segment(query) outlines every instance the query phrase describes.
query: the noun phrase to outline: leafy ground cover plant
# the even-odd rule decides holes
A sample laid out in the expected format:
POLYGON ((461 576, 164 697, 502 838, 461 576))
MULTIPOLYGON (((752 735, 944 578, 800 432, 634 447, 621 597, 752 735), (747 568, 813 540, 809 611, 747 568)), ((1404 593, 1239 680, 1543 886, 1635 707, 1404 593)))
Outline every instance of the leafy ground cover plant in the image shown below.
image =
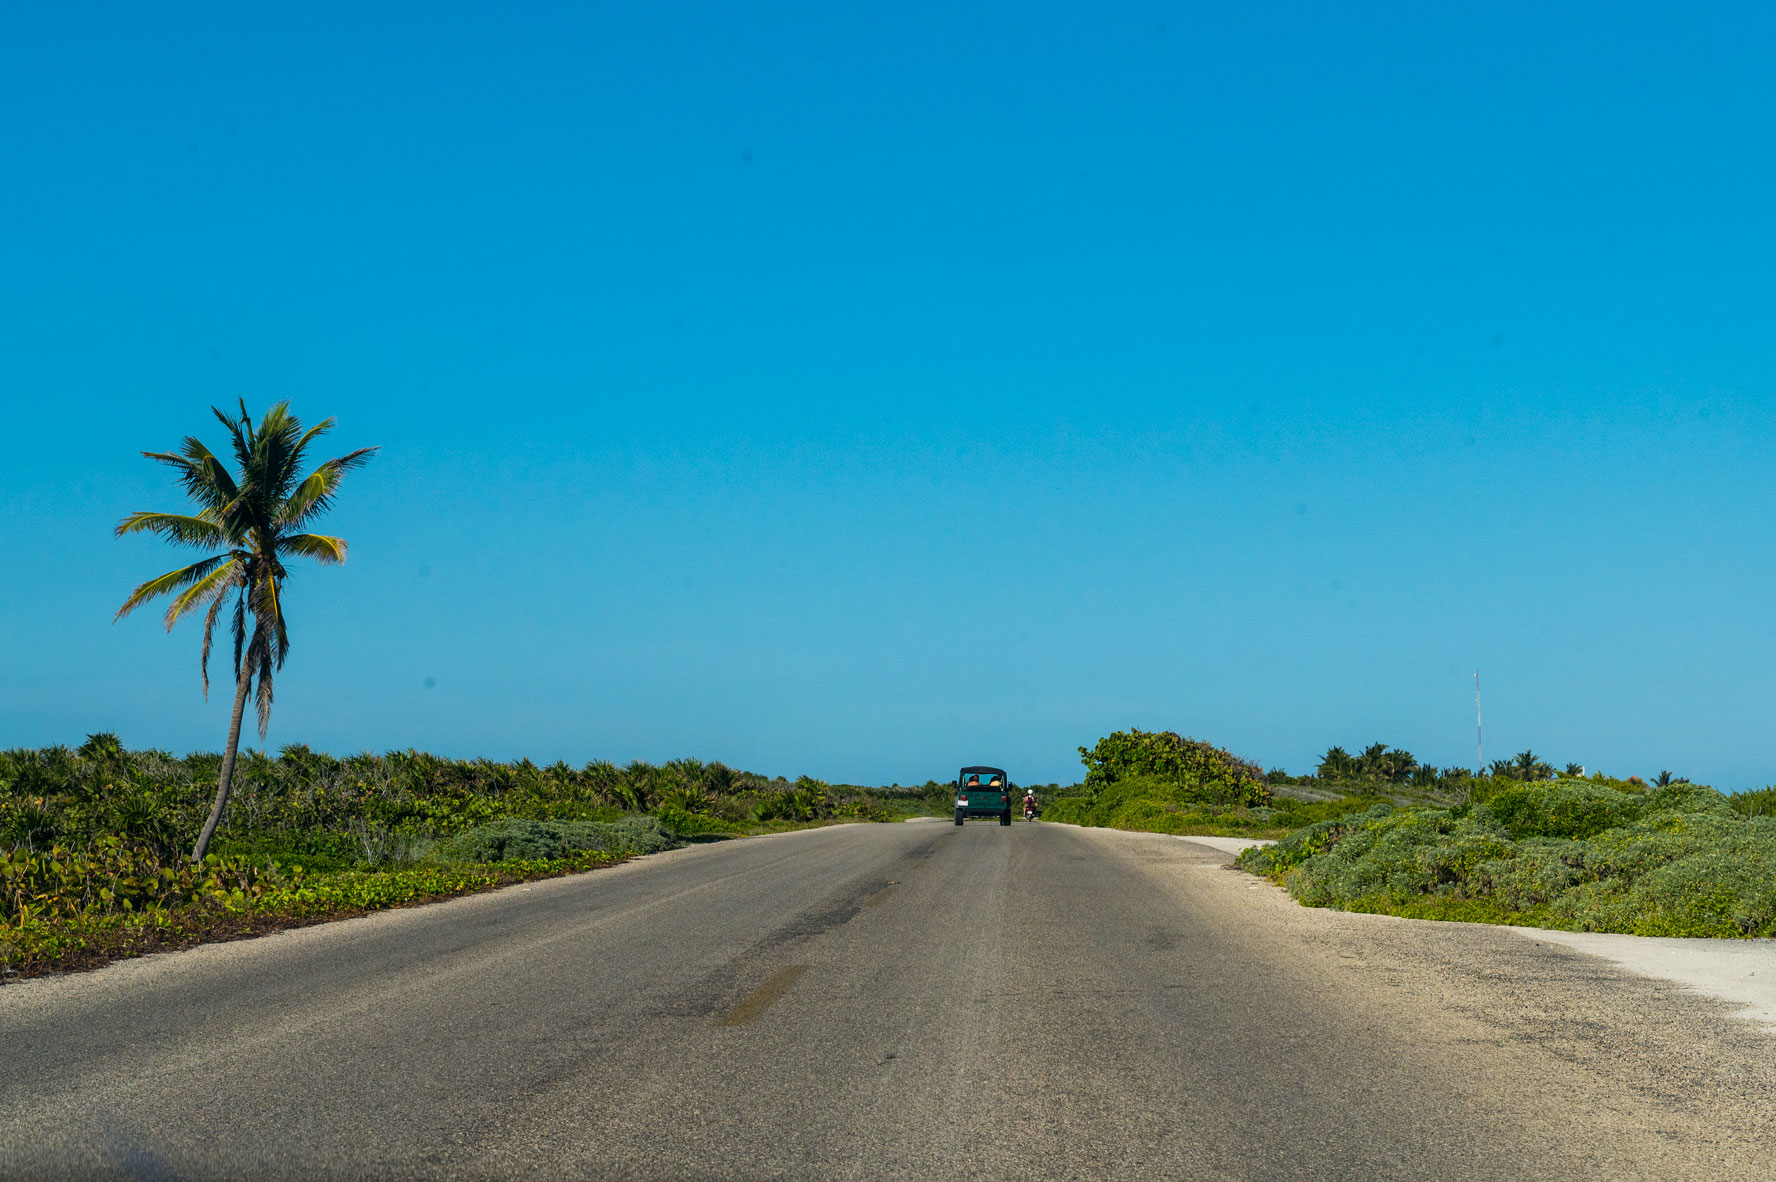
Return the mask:
POLYGON ((1744 937, 1776 935, 1776 817, 1753 813, 1709 787, 1676 782, 1640 792, 1576 779, 1514 784, 1481 801, 1452 808, 1379 806, 1305 826, 1269 847, 1247 850, 1237 861, 1243 869, 1278 880, 1303 904, 1400 915, 1662 936, 1744 937))
MULTIPOLYGON (((513 883, 583 871, 620 862, 633 852, 584 851, 549 860, 512 859, 493 863, 419 865, 397 869, 340 871, 311 876, 300 868, 271 867, 263 873, 244 863, 212 856, 199 868, 180 858, 179 865, 160 867, 157 875, 171 880, 167 893, 133 907, 113 905, 102 889, 81 891, 77 884, 91 885, 93 878, 79 873, 80 857, 58 849, 47 854, 26 856, 63 880, 35 898, 42 906, 0 909, 0 975, 6 980, 103 964, 111 960, 220 940, 226 940, 454 896, 513 883), (175 881, 188 872, 193 880, 175 881), (66 867, 77 873, 58 875, 66 867)), ((9 890, 31 873, 19 871, 17 856, 0 854, 0 878, 9 890)))

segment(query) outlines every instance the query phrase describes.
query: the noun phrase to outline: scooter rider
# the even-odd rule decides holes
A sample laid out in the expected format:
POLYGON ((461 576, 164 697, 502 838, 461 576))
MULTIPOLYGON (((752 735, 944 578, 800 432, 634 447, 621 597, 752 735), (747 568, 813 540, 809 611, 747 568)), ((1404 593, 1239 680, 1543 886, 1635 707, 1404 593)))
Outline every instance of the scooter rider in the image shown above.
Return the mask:
POLYGON ((1026 820, 1033 820, 1037 811, 1037 803, 1033 789, 1027 789, 1023 804, 1024 816, 1026 820))

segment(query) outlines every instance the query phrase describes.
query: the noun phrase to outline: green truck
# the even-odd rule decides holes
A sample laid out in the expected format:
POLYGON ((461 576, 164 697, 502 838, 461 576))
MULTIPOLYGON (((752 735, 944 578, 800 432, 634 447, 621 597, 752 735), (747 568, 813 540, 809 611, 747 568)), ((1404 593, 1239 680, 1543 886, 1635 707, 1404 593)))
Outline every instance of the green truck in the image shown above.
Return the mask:
POLYGON ((1013 786, 1003 769, 985 766, 962 767, 957 778, 954 823, 960 827, 968 817, 996 817, 1002 825, 1011 825, 1013 786))

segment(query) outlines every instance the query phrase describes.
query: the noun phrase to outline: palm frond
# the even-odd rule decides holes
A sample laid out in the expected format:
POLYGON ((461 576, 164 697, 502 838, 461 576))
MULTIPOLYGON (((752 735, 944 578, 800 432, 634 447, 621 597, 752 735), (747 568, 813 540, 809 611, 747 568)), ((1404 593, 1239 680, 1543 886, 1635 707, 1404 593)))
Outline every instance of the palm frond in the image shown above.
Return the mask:
POLYGON ((301 459, 300 441, 302 437, 301 421, 289 412, 289 405, 286 400, 275 405, 263 417, 255 434, 254 445, 259 477, 269 504, 282 504, 294 486, 301 459))
MULTIPOLYGON (((214 626, 226 596, 219 594, 212 600, 204 621, 200 667, 202 677, 203 695, 207 701, 209 685, 207 665, 211 649, 214 626)), ((240 675, 238 656, 234 670, 236 677, 240 675)), ((237 581, 234 586, 240 586, 237 581)))
POLYGON ((237 672, 237 677, 246 675, 243 661, 246 638, 246 623, 248 588, 243 586, 240 594, 236 599, 231 624, 231 630, 234 647, 233 666, 237 672))
POLYGON ((218 523, 203 515, 197 516, 144 511, 130 514, 115 527, 114 534, 118 537, 141 532, 153 533, 174 544, 201 547, 225 546, 228 540, 224 531, 218 523))
POLYGON ((272 630, 269 637, 270 655, 276 668, 281 668, 287 655, 289 644, 286 619, 281 607, 281 579, 272 579, 267 581, 270 592, 272 630))
POLYGON ((331 507, 334 494, 346 473, 365 464, 379 448, 366 446, 320 464, 293 492, 285 502, 280 515, 280 523, 299 527, 331 507))
POLYGON ((261 741, 265 739, 268 729, 270 714, 273 702, 273 674, 269 665, 261 668, 256 680, 255 699, 258 730, 261 741))
POLYGON ((254 692, 259 733, 262 741, 267 733, 273 697, 273 681, 276 662, 272 650, 272 639, 267 633, 265 624, 262 619, 256 624, 247 654, 248 669, 255 680, 254 692))
POLYGON ((309 444, 322 435, 329 433, 336 424, 336 418, 328 417, 304 433, 296 446, 297 455, 304 453, 309 444))
POLYGON ((164 616, 166 630, 171 631, 178 620, 191 611, 219 600, 225 595, 228 589, 238 583, 243 569, 240 559, 236 558, 197 580, 173 599, 164 616))
POLYGON ((238 467, 244 475, 250 468, 253 448, 253 428, 243 397, 239 400, 240 416, 237 420, 213 405, 212 412, 230 432, 232 446, 238 467))
POLYGON ((228 560, 229 554, 212 556, 145 582, 137 587, 117 612, 113 622, 123 617, 148 600, 176 591, 204 577, 218 565, 228 560))
POLYGON ((286 658, 290 645, 285 618, 280 617, 274 630, 274 650, 273 654, 275 665, 280 670, 286 658))
POLYGON ((324 535, 305 533, 301 534, 286 535, 279 539, 278 548, 285 552, 311 558, 323 564, 340 564, 346 560, 348 547, 345 539, 324 535))
POLYGON ((209 512, 217 512, 237 497, 238 493, 234 480, 216 457, 196 437, 188 436, 182 441, 181 454, 161 452, 143 452, 143 456, 176 468, 181 485, 188 496, 209 512))
POLYGON ((255 620, 255 636, 263 634, 267 654, 280 668, 287 652, 288 640, 286 624, 282 613, 280 579, 265 572, 250 580, 248 591, 248 608, 255 620))
POLYGON ((226 519, 236 533, 244 536, 269 524, 266 502, 266 482, 257 453, 257 440, 243 398, 240 402, 240 416, 237 420, 219 408, 212 407, 212 413, 227 427, 239 477, 236 493, 227 504, 226 519))

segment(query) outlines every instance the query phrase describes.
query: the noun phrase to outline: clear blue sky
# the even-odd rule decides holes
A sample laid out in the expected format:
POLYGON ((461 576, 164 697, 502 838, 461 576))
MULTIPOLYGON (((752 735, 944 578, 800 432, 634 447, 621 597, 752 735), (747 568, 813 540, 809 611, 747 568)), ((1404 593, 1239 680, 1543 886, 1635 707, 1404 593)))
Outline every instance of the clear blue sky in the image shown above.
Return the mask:
POLYGON ((218 432, 207 407, 240 398, 339 419, 338 446, 383 445, 326 525, 354 546, 344 569, 300 569, 289 589, 295 631, 268 742, 577 761, 699 755, 758 770, 858 781, 921 781, 965 762, 1003 762, 1023 781, 1078 778, 1074 747, 1123 726, 1178 729, 1299 772, 1328 745, 1387 740, 1441 765, 1474 761, 1472 672, 1483 671, 1489 758, 1525 749, 1623 774, 1668 769, 1731 788, 1776 780, 1776 429, 1771 19, 1763 6, 1522 5, 910 5, 66 5, 17 9, 0 44, 0 372, 9 435, 0 480, 0 745, 74 742, 93 729, 176 751, 221 745, 228 695, 199 698, 195 627, 164 635, 150 614, 110 623, 128 588, 179 557, 152 540, 109 537, 124 512, 180 504, 164 472, 135 453, 218 432))

